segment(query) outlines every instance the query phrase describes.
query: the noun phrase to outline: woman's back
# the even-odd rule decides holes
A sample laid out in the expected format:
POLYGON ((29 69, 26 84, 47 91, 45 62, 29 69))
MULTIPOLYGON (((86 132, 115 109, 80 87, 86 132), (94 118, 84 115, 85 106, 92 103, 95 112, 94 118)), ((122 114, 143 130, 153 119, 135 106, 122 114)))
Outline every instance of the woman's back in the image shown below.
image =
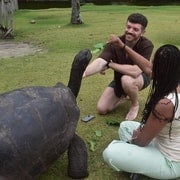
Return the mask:
MULTIPOLYGON (((156 138, 156 145, 160 151, 164 154, 171 160, 176 161, 180 161, 180 92, 178 95, 178 104, 179 102, 177 109, 175 113, 174 120, 172 121, 172 125, 171 123, 167 123, 166 125, 158 135, 156 138)), ((167 96, 167 97, 173 104, 174 106, 175 104, 175 95, 176 94, 172 93, 167 96)))

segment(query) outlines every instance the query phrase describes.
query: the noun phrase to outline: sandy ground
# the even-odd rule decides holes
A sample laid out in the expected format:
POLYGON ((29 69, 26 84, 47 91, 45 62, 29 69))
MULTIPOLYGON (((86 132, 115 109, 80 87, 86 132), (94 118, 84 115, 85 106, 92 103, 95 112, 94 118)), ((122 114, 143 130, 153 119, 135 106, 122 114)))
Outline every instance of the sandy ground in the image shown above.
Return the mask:
POLYGON ((22 56, 35 54, 36 52, 40 52, 41 50, 42 49, 37 49, 39 48, 33 46, 29 43, 21 42, 3 41, 0 40, 0 59, 5 58, 18 57, 22 56))

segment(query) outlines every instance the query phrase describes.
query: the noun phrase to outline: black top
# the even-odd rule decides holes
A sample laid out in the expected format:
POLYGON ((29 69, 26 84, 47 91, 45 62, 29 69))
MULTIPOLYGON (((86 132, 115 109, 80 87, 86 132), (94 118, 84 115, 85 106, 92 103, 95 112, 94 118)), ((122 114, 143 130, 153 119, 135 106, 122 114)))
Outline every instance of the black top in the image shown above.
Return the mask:
MULTIPOLYGON (((111 60, 116 63, 121 64, 127 64, 134 65, 134 63, 127 55, 126 57, 126 53, 124 49, 120 49, 108 43, 105 47, 103 51, 99 56, 101 58, 102 58, 108 62, 111 60)), ((147 59, 150 60, 150 59, 154 46, 151 41, 146 38, 142 36, 133 48, 134 52, 135 51, 147 59)), ((124 94, 125 94, 122 88, 120 83, 117 82, 121 82, 120 80, 123 74, 122 74, 119 72, 114 71, 114 76, 115 84, 115 94, 119 97, 123 96, 121 95, 124 94)), ((125 43, 125 35, 119 37, 122 41, 123 42, 125 43)))

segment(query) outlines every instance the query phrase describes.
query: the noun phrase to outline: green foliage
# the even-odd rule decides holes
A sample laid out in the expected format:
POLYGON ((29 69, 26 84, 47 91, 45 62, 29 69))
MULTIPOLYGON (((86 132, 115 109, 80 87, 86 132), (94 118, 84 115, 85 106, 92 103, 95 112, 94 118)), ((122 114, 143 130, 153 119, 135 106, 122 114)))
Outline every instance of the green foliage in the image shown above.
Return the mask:
POLYGON ((132 0, 132 2, 131 0, 132 4, 139 5, 152 5, 156 6, 161 5, 178 5, 180 3, 179 0, 157 0, 159 1, 155 0, 147 0, 149 1, 141 0, 132 0))
MULTIPOLYGON (((160 45, 167 43, 171 43, 180 47, 180 39, 179 35, 180 23, 180 6, 129 6, 121 5, 99 6, 88 4, 81 7, 81 14, 85 23, 82 25, 70 25, 71 9, 69 8, 34 10, 19 10, 15 12, 15 41, 31 42, 34 46, 41 47, 44 51, 29 56, 0 59, 0 92, 2 93, 20 87, 36 85, 53 86, 59 81, 67 84, 72 61, 76 53, 85 48, 93 50, 100 47, 107 42, 109 35, 113 33, 118 35, 123 33, 127 16, 131 13, 136 12, 142 13, 148 17, 149 23, 145 35, 153 41, 156 50, 160 45), (36 23, 32 24, 29 22, 34 19, 36 23)), ((113 72, 109 69, 104 76, 98 74, 90 77, 83 80, 77 102, 81 112, 80 118, 88 114, 94 114, 96 118, 87 123, 79 121, 77 129, 77 133, 84 139, 87 144, 89 156, 89 174, 88 180, 113 180, 118 179, 125 180, 129 179, 129 175, 125 173, 119 173, 112 170, 103 162, 102 153, 105 147, 114 139, 118 139, 117 131, 119 126, 110 125, 106 123, 120 122, 123 121, 130 105, 129 101, 125 102, 114 111, 106 116, 101 116, 96 113, 96 104, 102 92, 113 77, 113 72)), ((37 179, 42 180, 67 180, 67 154, 65 153, 42 175, 37 179)), ((141 120, 141 114, 148 92, 148 88, 140 92, 139 98, 140 104, 140 111, 137 120, 141 120)), ((100 51, 93 54, 93 59, 97 57, 100 51)), ((149 178, 143 178, 147 180, 149 178)))

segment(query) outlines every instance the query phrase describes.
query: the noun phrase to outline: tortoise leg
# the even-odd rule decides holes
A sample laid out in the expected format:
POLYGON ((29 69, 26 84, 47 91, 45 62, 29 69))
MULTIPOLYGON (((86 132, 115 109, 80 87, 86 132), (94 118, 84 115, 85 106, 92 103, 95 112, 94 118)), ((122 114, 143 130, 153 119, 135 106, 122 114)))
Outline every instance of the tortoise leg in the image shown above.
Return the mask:
POLYGON ((89 173, 88 172, 88 157, 86 144, 84 142, 79 136, 75 134, 72 140, 68 149, 68 161, 69 159, 68 166, 68 175, 74 179, 79 179, 83 178, 88 177, 89 173))

